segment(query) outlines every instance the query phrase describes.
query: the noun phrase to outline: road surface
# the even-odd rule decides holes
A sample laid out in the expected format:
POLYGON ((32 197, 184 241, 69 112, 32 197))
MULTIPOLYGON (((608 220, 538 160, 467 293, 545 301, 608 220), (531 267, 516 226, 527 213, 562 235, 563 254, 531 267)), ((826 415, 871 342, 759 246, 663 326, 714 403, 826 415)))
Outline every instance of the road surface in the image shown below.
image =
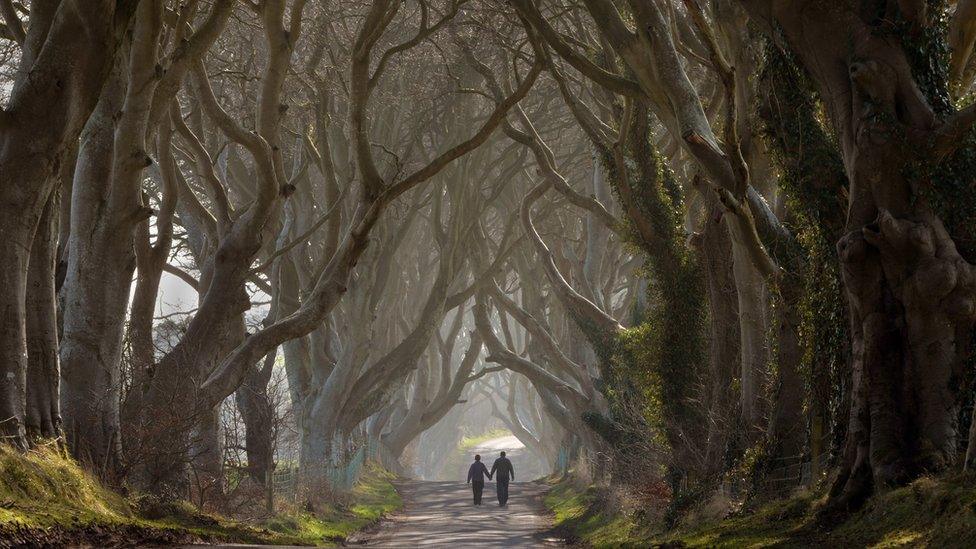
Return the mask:
MULTIPOLYGON (((541 499, 549 487, 540 482, 514 482, 510 484, 510 497, 507 507, 498 507, 493 480, 486 482, 482 506, 473 506, 471 488, 463 482, 469 465, 465 464, 458 481, 418 481, 406 480, 396 483, 404 502, 404 508, 398 513, 381 521, 379 525, 367 531, 355 534, 346 542, 345 546, 378 547, 407 549, 417 547, 467 548, 472 547, 553 547, 565 544, 548 532, 552 528, 541 499)), ((469 450, 470 458, 478 452, 489 467, 503 449, 512 460, 519 480, 529 480, 537 475, 538 465, 531 463, 533 458, 513 435, 487 441, 469 450)), ((250 545, 216 545, 222 548, 258 548, 250 545)))
POLYGON ((349 546, 363 545, 370 547, 540 547, 564 545, 547 533, 551 526, 542 502, 542 497, 548 488, 545 484, 533 482, 515 482, 510 484, 510 497, 507 507, 498 507, 493 480, 486 482, 482 506, 473 506, 470 486, 464 483, 467 469, 474 454, 481 454, 488 468, 503 449, 512 460, 518 480, 530 480, 538 475, 537 467, 516 437, 508 436, 487 441, 472 449, 456 481, 402 481, 396 485, 404 501, 404 507, 401 512, 383 521, 374 531, 359 534, 348 542, 349 546))
POLYGON ((348 542, 349 546, 362 545, 369 547, 540 547, 561 545, 558 539, 548 537, 549 522, 545 514, 541 498, 547 488, 543 483, 519 482, 510 484, 510 499, 507 507, 499 507, 495 499, 494 482, 486 482, 483 505, 473 506, 470 488, 461 482, 424 481, 405 481, 397 486, 405 502, 404 510, 382 522, 374 532, 360 534, 348 542))

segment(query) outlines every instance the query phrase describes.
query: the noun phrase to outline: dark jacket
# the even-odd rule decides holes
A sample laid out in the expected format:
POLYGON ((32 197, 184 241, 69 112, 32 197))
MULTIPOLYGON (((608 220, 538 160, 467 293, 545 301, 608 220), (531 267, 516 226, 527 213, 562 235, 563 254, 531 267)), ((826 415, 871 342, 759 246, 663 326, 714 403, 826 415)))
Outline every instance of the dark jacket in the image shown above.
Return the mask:
POLYGON ((505 457, 500 457, 494 461, 489 477, 495 475, 497 470, 497 475, 499 480, 505 480, 514 479, 514 468, 510 460, 505 457))
POLYGON ((467 482, 479 482, 484 483, 486 475, 490 476, 486 467, 482 461, 476 461, 470 466, 467 477, 467 482))

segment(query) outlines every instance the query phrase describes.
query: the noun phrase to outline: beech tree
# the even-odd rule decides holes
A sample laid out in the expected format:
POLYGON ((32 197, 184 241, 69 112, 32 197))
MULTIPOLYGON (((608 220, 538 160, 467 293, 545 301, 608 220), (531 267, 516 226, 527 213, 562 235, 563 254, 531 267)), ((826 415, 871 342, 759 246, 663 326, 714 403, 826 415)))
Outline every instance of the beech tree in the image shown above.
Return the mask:
POLYGON ((0 438, 23 451, 42 439, 57 439, 81 464, 114 487, 225 510, 256 494, 273 509, 276 471, 295 472, 310 506, 339 488, 331 479, 359 451, 404 474, 438 475, 467 429, 505 428, 552 471, 582 463, 594 482, 661 501, 669 525, 698 504, 734 506, 772 494, 767 485, 784 462, 809 467, 809 485, 831 485, 822 517, 842 517, 877 491, 976 463, 971 362, 976 293, 973 174, 976 1, 586 0, 369 0, 332 3, 285 0, 0 1, 0 285, 0 438), (176 286, 190 298, 178 305, 166 295, 176 286))
POLYGON ((30 285, 34 296, 27 298, 31 245, 39 235, 36 266, 38 280, 48 281, 53 275, 51 247, 55 226, 53 217, 58 210, 55 191, 63 174, 60 165, 71 158, 70 151, 93 109, 112 66, 117 49, 137 4, 133 2, 100 2, 83 6, 76 2, 41 3, 25 17, 15 9, 5 9, 3 15, 5 32, 20 46, 20 56, 9 97, 0 114, 0 138, 3 142, 0 161, 3 183, 2 261, 0 278, 7 289, 2 307, 3 326, 0 342, 4 394, 0 402, 3 435, 24 447, 27 424, 36 426, 39 434, 51 434, 51 427, 59 428, 60 416, 48 390, 31 391, 37 399, 28 409, 26 387, 28 377, 48 385, 56 384, 55 353, 49 352, 55 331, 54 286, 51 282, 30 285), (28 302, 31 306, 31 346, 36 350, 34 364, 28 353, 28 302), (28 420, 27 409, 39 415, 28 420), (39 374, 28 376, 28 368, 39 374))

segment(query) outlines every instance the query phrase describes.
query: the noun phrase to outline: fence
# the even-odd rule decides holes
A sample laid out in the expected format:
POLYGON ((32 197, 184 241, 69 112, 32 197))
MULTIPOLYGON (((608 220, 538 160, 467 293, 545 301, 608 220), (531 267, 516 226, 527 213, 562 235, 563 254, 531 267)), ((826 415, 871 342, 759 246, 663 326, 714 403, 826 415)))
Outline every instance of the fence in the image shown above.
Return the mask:
POLYGON ((564 474, 568 472, 570 459, 569 458, 569 453, 565 447, 560 447, 559 452, 556 459, 554 472, 564 474))
POLYGON ((775 467, 772 468, 762 481, 763 491, 770 493, 784 493, 789 492, 797 488, 809 486, 818 482, 821 478, 814 478, 815 470, 820 477, 827 468, 828 462, 830 456, 829 451, 808 460, 802 455, 793 456, 781 458, 777 458, 775 467))
MULTIPOLYGON (((359 479, 364 465, 367 460, 377 461, 386 467, 390 467, 389 462, 394 461, 382 445, 374 441, 366 440, 342 463, 329 463, 324 465, 322 470, 317 472, 304 471, 305 477, 326 479, 331 490, 335 492, 349 491, 359 479)), ((288 464, 279 464, 272 474, 272 484, 275 496, 287 499, 293 499, 299 492, 299 484, 303 472, 299 472, 299 465, 295 462, 288 464)))

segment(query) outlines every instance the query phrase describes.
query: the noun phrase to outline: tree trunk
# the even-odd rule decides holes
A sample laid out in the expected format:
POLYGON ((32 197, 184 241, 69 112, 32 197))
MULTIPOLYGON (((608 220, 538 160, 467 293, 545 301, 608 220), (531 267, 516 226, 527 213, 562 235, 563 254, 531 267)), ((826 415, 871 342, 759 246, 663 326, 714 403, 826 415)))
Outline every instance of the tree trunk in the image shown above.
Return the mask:
MULTIPOLYGON (((806 393, 803 378, 800 373, 799 368, 804 359, 804 351, 798 330, 801 322, 796 304, 801 303, 802 297, 801 280, 780 280, 781 297, 775 308, 774 315, 777 343, 775 384, 773 390, 773 402, 767 432, 768 449, 766 454, 773 458, 785 458, 797 456, 803 453, 806 439, 806 424, 803 414, 804 398, 806 393)), ((810 456, 815 460, 820 458, 819 454, 810 456)))
POLYGON ((902 484, 922 474, 946 469, 956 458, 958 395, 970 350, 970 332, 973 326, 976 273, 951 236, 970 238, 964 224, 948 228, 943 224, 964 201, 943 195, 950 184, 971 188, 971 172, 953 176, 963 160, 947 157, 945 152, 962 143, 969 124, 954 119, 938 55, 936 23, 923 17, 907 21, 896 8, 882 18, 853 1, 827 3, 810 0, 800 0, 775 6, 744 2, 754 15, 778 25, 783 39, 818 89, 840 145, 850 186, 846 231, 837 246, 849 305, 853 355, 853 386, 850 422, 841 470, 832 489, 831 511, 859 505, 874 487, 902 484), (962 181, 942 181, 946 176, 966 178, 962 181))
POLYGON ((729 230, 732 241, 733 272, 738 303, 738 318, 740 338, 740 353, 741 365, 739 378, 740 396, 740 420, 746 447, 756 440, 762 428, 762 390, 764 386, 764 375, 768 362, 766 339, 766 305, 764 285, 761 275, 755 267, 745 246, 735 231, 729 230))
POLYGON ((734 424, 734 383, 740 362, 739 357, 739 340, 738 303, 733 272, 732 244, 728 229, 721 219, 722 213, 708 194, 703 194, 712 207, 706 208, 705 224, 692 244, 699 248, 703 263, 709 299, 709 369, 706 407, 708 424, 705 440, 705 461, 704 468, 706 477, 714 479, 721 475, 726 465, 725 458, 734 424))
POLYGON ((65 419, 65 433, 71 453, 105 477, 113 480, 121 461, 120 420, 120 361, 125 318, 134 266, 132 240, 121 235, 126 216, 136 212, 112 208, 113 168, 115 153, 115 117, 122 104, 125 81, 116 69, 89 121, 80 147, 73 186, 71 226, 68 247, 68 266, 62 293, 64 297, 63 332, 60 353, 62 372, 61 406, 65 419))
POLYGON ((190 477, 189 492, 191 499, 200 507, 220 505, 223 494, 223 462, 222 447, 220 437, 220 410, 219 406, 196 415, 196 423, 190 438, 186 460, 189 464, 190 477))
POLYGON ((60 192, 56 190, 51 193, 45 208, 31 249, 26 307, 28 361, 26 394, 27 402, 27 436, 33 438, 53 438, 60 435, 59 378, 57 304, 55 288, 55 268, 58 245, 58 221, 60 210, 60 192))
POLYGON ((54 187, 61 163, 77 137, 97 100, 101 86, 112 63, 120 34, 127 26, 135 3, 87 2, 83 8, 74 1, 56 5, 41 3, 31 6, 31 23, 26 34, 17 77, 2 115, 3 123, 0 128, 0 258, 0 284, 5 290, 0 297, 0 377, 3 381, 0 391, 0 434, 16 446, 25 446, 27 354, 26 329, 26 300, 27 274, 31 245, 45 206, 54 187))
POLYGON ((245 425, 245 447, 247 458, 247 472, 256 483, 263 485, 266 481, 269 473, 273 470, 274 434, 274 411, 268 393, 268 386, 277 354, 276 351, 268 355, 262 365, 256 365, 248 375, 241 387, 235 393, 235 399, 245 425))

